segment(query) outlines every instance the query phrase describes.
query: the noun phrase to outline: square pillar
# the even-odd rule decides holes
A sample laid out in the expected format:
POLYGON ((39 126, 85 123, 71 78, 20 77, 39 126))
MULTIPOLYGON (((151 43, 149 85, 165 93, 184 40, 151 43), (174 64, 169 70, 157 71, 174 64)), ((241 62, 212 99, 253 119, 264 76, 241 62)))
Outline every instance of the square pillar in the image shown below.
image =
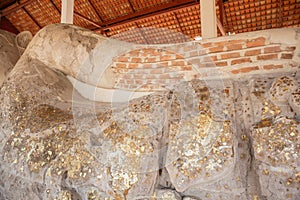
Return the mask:
POLYGON ((61 23, 64 23, 73 24, 74 7, 74 0, 62 0, 62 4, 61 17, 61 23))
POLYGON ((200 0, 200 9, 201 17, 200 15, 201 23, 201 27, 202 37, 203 39, 217 37, 217 24, 216 9, 215 0, 200 0))

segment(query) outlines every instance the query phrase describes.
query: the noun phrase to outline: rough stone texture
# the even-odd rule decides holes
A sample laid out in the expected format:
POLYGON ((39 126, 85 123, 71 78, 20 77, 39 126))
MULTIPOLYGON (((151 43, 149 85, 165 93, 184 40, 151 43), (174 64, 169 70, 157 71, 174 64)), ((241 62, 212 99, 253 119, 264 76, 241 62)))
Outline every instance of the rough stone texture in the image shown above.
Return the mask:
POLYGON ((258 200, 262 199, 275 200, 287 199, 296 200, 300 199, 300 170, 299 155, 300 151, 299 90, 299 74, 294 73, 259 75, 241 79, 193 80, 179 83, 162 92, 158 92, 123 103, 107 103, 90 101, 81 97, 66 76, 71 76, 92 85, 96 84, 95 74, 87 71, 86 76, 79 73, 82 69, 91 69, 93 60, 86 62, 82 60, 99 54, 102 39, 94 34, 73 26, 61 25, 53 25, 38 33, 8 76, 0 91, 0 156, 0 198, 7 200, 18 199, 22 200, 49 199, 63 200, 80 199, 86 200, 107 199, 145 199, 248 200, 258 200), (58 50, 61 55, 56 54, 52 49, 58 50), (57 45, 63 39, 62 46, 57 45))
POLYGON ((8 32, 1 30, 0 31, 0 86, 1 86, 5 78, 8 74, 10 70, 11 70, 18 60, 20 56, 16 45, 15 42, 15 35, 12 34, 8 32))

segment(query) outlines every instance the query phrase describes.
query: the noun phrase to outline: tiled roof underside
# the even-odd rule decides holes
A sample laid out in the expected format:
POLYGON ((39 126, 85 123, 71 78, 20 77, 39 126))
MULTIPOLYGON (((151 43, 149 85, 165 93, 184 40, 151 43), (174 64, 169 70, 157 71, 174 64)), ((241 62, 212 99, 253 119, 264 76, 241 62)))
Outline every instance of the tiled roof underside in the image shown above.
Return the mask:
MULTIPOLYGON (((197 36, 201 36, 200 9, 199 3, 167 12, 162 12, 156 15, 135 19, 115 25, 114 24, 99 29, 100 26, 109 22, 149 9, 158 9, 162 6, 167 5, 176 1, 166 0, 103 0, 99 1, 95 0, 75 0, 75 7, 74 24, 87 28, 104 35, 129 42, 148 44, 179 42, 185 41, 187 36, 191 39, 197 36)), ((223 25, 226 32, 237 33, 273 28, 288 27, 300 27, 300 0, 228 0, 224 5, 224 16, 223 25)), ((37 0, 6 16, 11 23, 20 31, 29 30, 34 34, 43 27, 49 24, 59 23, 60 19, 61 0, 37 0)), ((217 2, 217 15, 220 19, 220 10, 217 2)), ((5 10, 10 9, 18 5, 13 5, 5 10)), ((20 4, 26 2, 26 0, 21 0, 20 4)))

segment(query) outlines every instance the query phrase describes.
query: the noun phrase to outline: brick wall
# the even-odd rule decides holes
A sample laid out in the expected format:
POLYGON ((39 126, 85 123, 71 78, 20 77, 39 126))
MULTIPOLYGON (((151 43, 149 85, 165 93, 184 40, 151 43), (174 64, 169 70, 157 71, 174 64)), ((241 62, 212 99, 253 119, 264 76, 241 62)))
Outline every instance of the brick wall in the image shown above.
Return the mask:
POLYGON ((299 58, 299 40, 297 40, 298 34, 296 29, 278 29, 276 30, 261 31, 217 38, 195 42, 197 41, 182 44, 170 45, 161 45, 137 46, 135 50, 132 50, 114 58, 113 62, 110 66, 115 74, 115 88, 142 91, 150 91, 161 90, 169 85, 173 85, 182 80, 190 80, 195 78, 202 79, 227 78, 233 78, 250 77, 251 75, 287 71, 296 71, 300 65, 299 58))

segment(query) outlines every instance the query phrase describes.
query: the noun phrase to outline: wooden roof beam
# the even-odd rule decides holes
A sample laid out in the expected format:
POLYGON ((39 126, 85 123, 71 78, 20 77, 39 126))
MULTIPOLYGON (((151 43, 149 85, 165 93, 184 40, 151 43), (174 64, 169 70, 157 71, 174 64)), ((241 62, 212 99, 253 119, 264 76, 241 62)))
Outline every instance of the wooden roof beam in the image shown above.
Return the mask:
POLYGON ((30 18, 39 28, 40 30, 42 27, 35 19, 27 10, 25 7, 22 7, 23 10, 30 18))
POLYGON ((102 26, 97 23, 93 21, 82 15, 78 13, 74 12, 74 15, 88 22, 94 26, 98 27, 96 28, 102 28, 100 27, 102 26))
POLYGON ((183 32, 183 30, 180 24, 177 16, 175 12, 173 12, 173 15, 176 22, 181 32, 182 34, 183 32))
POLYGON ((225 30, 220 20, 217 18, 217 26, 219 29, 222 35, 223 36, 227 35, 226 34, 225 30))
POLYGON ((7 10, 5 10, 1 11, 1 16, 6 16, 14 12, 15 12, 20 9, 34 2, 36 0, 29 0, 25 2, 20 4, 17 6, 11 9, 7 10))
POLYGON ((87 0, 90 5, 91 5, 92 9, 96 14, 100 21, 101 22, 103 22, 103 20, 99 13, 98 12, 96 8, 92 2, 91 0, 87 0))
POLYGON ((135 12, 135 10, 131 2, 131 0, 127 0, 130 7, 133 13, 135 12))
MULTIPOLYGON (((87 21, 94 26, 99 27, 97 28, 101 28, 101 26, 97 23, 87 18, 76 12, 74 12, 74 15, 82 19, 87 21)), ((60 14, 61 12, 60 11, 53 1, 54 0, 50 0, 51 3, 55 9, 60 14)))
MULTIPOLYGON (((106 21, 100 25, 103 27, 100 29, 108 29, 112 27, 121 25, 125 24, 129 22, 136 22, 144 19, 150 17, 157 15, 169 13, 185 8, 192 7, 199 4, 199 0, 182 0, 180 1, 176 1, 162 5, 158 9, 157 7, 146 9, 147 10, 138 11, 134 13, 120 17, 117 18, 113 20, 106 21)), ((97 29, 91 29, 94 30, 99 30, 99 28, 95 28, 97 29)))
POLYGON ((146 37, 145 38, 145 34, 143 30, 142 31, 142 27, 141 29, 137 23, 136 21, 135 24, 141 36, 145 42, 146 44, 150 44, 149 43, 146 37))

